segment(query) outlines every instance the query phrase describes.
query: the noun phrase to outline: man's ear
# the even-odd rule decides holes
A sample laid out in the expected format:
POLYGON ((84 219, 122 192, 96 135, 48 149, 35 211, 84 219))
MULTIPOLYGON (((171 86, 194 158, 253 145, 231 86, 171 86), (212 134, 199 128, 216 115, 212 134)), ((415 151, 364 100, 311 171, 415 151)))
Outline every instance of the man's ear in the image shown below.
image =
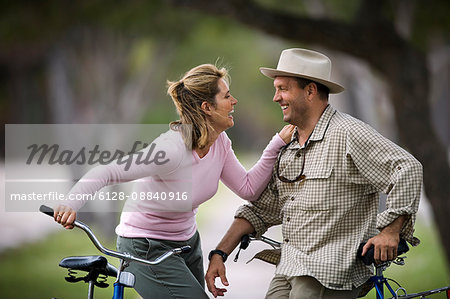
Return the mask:
POLYGON ((213 108, 211 104, 206 101, 203 101, 201 105, 201 108, 203 112, 207 115, 212 115, 212 108, 213 108))
POLYGON ((305 90, 307 94, 308 99, 312 99, 316 94, 317 96, 318 89, 317 91, 317 86, 314 82, 310 83, 306 86, 305 90))

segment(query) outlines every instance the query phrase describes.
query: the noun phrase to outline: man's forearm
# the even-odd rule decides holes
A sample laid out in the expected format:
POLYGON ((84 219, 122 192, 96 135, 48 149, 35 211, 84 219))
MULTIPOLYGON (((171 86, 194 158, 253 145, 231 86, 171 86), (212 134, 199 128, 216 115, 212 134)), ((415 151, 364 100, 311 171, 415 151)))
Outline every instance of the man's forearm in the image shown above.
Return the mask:
POLYGON ((407 219, 407 216, 403 215, 401 215, 395 220, 391 223, 382 229, 380 230, 383 232, 387 233, 391 233, 400 234, 404 224, 407 219))
POLYGON ((225 252, 228 256, 240 242, 243 235, 254 233, 255 229, 250 222, 243 218, 235 218, 232 224, 216 248, 221 250, 225 252))

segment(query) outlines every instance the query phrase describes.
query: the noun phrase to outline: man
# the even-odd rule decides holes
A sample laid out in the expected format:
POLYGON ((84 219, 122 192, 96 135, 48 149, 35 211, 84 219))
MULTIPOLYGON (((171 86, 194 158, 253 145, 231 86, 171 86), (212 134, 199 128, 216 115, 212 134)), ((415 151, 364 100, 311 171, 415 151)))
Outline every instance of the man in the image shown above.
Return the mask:
POLYGON ((260 237, 270 226, 282 224, 283 242, 280 261, 265 298, 356 298, 364 282, 370 277, 372 269, 357 259, 356 254, 359 244, 366 240, 363 256, 372 245, 376 262, 396 259, 398 244, 401 236, 414 246, 420 241, 413 237, 413 227, 420 197, 422 181, 422 168, 420 163, 407 152, 388 140, 364 123, 334 109, 328 102, 328 93, 338 93, 344 90, 342 86, 330 81, 331 61, 324 54, 304 49, 290 49, 282 51, 277 69, 261 68, 263 74, 274 79, 275 94, 273 100, 281 106, 284 121, 296 126, 297 130, 290 143, 283 148, 274 167, 272 179, 258 200, 239 208, 232 225, 215 250, 211 251, 209 268, 205 277, 209 290, 215 296, 223 296, 226 289, 215 287, 215 278, 219 277, 224 285, 228 287, 224 262, 244 234, 253 233, 260 237), (385 211, 377 215, 380 191, 388 194, 385 211))

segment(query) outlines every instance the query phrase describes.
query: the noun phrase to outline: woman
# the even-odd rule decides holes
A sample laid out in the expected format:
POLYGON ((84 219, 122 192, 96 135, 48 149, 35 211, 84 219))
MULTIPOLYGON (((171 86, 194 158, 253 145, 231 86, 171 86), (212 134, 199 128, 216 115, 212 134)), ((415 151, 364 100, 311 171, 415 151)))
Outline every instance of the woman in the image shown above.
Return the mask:
MULTIPOLYGON (((148 201, 136 201, 128 200, 121 215, 120 223, 116 229, 118 236, 117 249, 147 259, 152 259, 171 248, 191 245, 191 252, 173 257, 158 265, 148 266, 132 262, 128 270, 136 275, 135 289, 142 297, 163 298, 209 298, 204 290, 204 273, 200 240, 195 220, 198 206, 211 198, 216 193, 219 179, 239 196, 248 200, 256 200, 270 179, 272 168, 280 148, 290 140, 294 127, 290 125, 285 127, 273 137, 260 159, 248 173, 236 158, 231 146, 231 142, 224 131, 234 125, 232 114, 237 101, 230 93, 228 85, 228 75, 226 69, 220 69, 207 63, 191 69, 178 82, 169 82, 168 92, 176 107, 180 120, 171 123, 169 131, 158 137, 155 141, 156 147, 164 149, 168 159, 158 165, 142 165, 133 164, 127 171, 121 166, 113 163, 92 169, 73 187, 69 194, 87 193, 92 194, 105 186, 120 182, 142 179, 139 185, 139 192, 177 192, 184 185, 179 182, 188 182, 192 192, 187 192, 192 206, 188 211, 173 211, 157 209, 148 201)), ((78 210, 84 202, 75 202, 68 206, 59 206, 55 208, 55 220, 67 228, 72 228, 78 210)))

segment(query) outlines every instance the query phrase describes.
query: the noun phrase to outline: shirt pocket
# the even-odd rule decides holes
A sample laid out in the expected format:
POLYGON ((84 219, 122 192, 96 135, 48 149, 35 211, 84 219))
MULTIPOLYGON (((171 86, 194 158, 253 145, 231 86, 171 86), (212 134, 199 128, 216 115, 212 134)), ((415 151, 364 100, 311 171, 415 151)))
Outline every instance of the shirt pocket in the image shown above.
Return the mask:
POLYGON ((306 177, 303 182, 300 182, 300 189, 298 201, 298 209, 305 211, 326 211, 332 209, 332 199, 330 196, 333 186, 333 181, 332 176, 333 172, 333 168, 329 167, 330 168, 314 168, 306 173, 306 177))

